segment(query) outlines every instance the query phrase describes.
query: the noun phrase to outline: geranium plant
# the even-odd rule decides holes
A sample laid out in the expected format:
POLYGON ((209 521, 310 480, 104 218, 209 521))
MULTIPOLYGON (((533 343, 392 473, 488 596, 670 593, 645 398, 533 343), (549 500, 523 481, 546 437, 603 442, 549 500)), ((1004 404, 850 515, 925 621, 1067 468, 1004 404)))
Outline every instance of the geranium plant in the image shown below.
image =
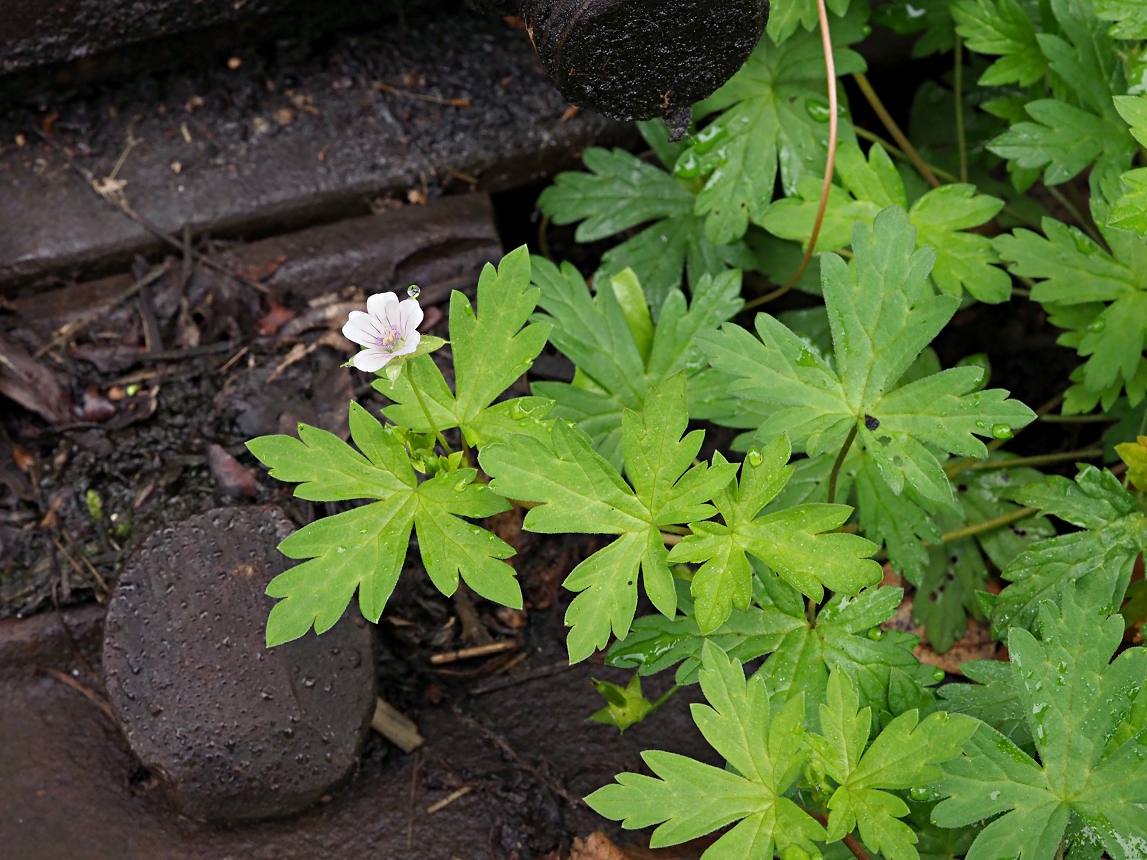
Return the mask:
POLYGON ((606 649, 608 663, 636 671, 630 685, 598 684, 607 704, 593 718, 622 727, 658 718, 636 679, 673 669, 676 685, 699 683, 708 705, 693 705, 695 723, 727 765, 721 769, 669 752, 647 752, 648 773, 625 773, 587 798, 593 808, 667 846, 719 831, 705 858, 809 860, 848 850, 861 860, 1147 858, 1147 653, 1134 639, 1147 610, 1135 563, 1147 545, 1147 172, 1147 13, 1127 0, 890 0, 873 14, 861 0, 775 0, 770 29, 740 73, 694 110, 691 134, 673 144, 660 120, 640 126, 654 157, 587 149, 584 172, 561 174, 539 201, 552 224, 577 224, 578 241, 618 237, 593 276, 517 249, 482 273, 475 306, 459 292, 450 299, 449 343, 420 334, 418 301, 382 293, 348 321, 345 335, 365 348, 352 361, 391 403, 379 417, 351 404, 351 444, 314 427, 250 442, 251 451, 305 500, 366 502, 295 532, 280 548, 301 563, 270 583, 269 646, 331 627, 354 598, 367 619, 378 621, 416 535, 423 567, 436 587, 449 596, 463 579, 481 597, 521 607, 511 547, 482 526, 482 519, 521 505, 527 531, 603 535, 565 580, 571 662, 606 649), (1007 449, 1037 413, 990 383, 991 368, 980 354, 943 366, 932 345, 962 308, 1034 301, 1080 363, 1042 413, 1109 423, 1103 448, 1018 456, 1007 449), (918 35, 917 53, 950 53, 952 74, 921 85, 910 138, 887 113, 851 47, 874 25, 918 35), (947 651, 973 621, 988 627, 1008 659, 965 662, 957 677, 918 660, 920 640, 889 621, 906 608, 937 654, 947 651), (572 383, 534 382, 528 395, 510 392, 549 342, 577 367, 572 383), (836 76, 851 76, 884 129, 857 126, 836 76), (707 422, 740 430, 731 446, 699 460, 707 422), (768 305, 795 289, 809 294, 802 308, 770 314, 768 305), (655 611, 637 617, 642 592, 655 611))

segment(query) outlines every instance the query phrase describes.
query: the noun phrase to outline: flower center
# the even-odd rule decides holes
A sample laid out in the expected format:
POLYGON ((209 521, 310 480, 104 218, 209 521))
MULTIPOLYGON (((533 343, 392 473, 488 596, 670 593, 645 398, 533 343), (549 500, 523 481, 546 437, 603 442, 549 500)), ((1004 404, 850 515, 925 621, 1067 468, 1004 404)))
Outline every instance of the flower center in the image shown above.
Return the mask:
POLYGON ((404 340, 400 331, 396 328, 384 328, 379 339, 379 346, 384 349, 391 352, 398 348, 400 348, 404 340))

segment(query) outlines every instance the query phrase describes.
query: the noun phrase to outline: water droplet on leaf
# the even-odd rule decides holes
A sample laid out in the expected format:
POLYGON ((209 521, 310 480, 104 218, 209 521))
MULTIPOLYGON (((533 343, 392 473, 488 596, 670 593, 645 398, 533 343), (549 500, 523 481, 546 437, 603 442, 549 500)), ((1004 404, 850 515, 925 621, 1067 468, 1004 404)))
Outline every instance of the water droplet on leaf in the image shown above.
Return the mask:
POLYGON ((884 638, 885 632, 881 627, 874 627, 869 629, 867 635, 870 640, 879 641, 884 638))
POLYGON ((1011 427, 1005 424, 997 424, 992 426, 992 436, 997 439, 1013 439, 1014 433, 1011 427))
POLYGON ((1105 319, 1102 317, 1098 317, 1087 326, 1087 330, 1093 333, 1097 333, 1101 332, 1105 329, 1106 323, 1105 319))
POLYGON ((748 453, 746 458, 749 464, 754 467, 757 467, 761 465, 763 461, 763 455, 758 449, 751 449, 748 453))

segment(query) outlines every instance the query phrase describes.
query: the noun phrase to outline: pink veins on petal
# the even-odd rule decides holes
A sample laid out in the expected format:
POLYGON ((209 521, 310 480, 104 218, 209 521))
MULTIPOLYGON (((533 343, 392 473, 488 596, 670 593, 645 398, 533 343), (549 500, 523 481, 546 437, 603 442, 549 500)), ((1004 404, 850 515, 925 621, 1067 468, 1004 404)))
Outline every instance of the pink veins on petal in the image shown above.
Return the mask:
POLYGON ((356 368, 365 372, 375 372, 382 368, 393 358, 410 354, 416 350, 421 337, 417 329, 423 318, 423 311, 415 299, 400 300, 394 292, 371 295, 367 302, 367 312, 352 311, 343 329, 344 336, 365 348, 354 357, 353 363, 356 368))

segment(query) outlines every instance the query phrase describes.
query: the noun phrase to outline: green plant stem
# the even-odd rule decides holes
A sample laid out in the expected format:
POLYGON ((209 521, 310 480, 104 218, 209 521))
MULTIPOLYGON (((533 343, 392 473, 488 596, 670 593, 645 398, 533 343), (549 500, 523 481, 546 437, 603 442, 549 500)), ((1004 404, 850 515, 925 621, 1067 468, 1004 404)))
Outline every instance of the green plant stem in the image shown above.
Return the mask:
MULTIPOLYGON (((858 860, 872 860, 869 854, 855 837, 851 833, 843 837, 843 843, 855 857, 858 860)), ((802 810, 815 819, 824 827, 828 827, 828 820, 826 816, 820 812, 805 806, 800 806, 802 810)))
POLYGON ((681 689, 678 684, 674 684, 663 694, 651 704, 650 711, 645 715, 647 716, 659 708, 681 689))
POLYGON ((1046 185, 1044 186, 1054 199, 1062 205, 1085 233, 1102 248, 1108 250, 1105 242, 1094 226, 1089 218, 1085 218, 1081 210, 1056 187, 1046 185))
POLYGON ((958 529, 941 534, 941 543, 946 544, 994 530, 1025 518, 1039 512, 1037 507, 1023 507, 1014 511, 958 529))
POLYGON ((1043 416, 1039 416, 1037 420, 1048 423, 1074 424, 1097 423, 1116 423, 1119 419, 1111 416, 1100 414, 1069 415, 1055 414, 1050 414, 1043 416))
POLYGON ((865 75, 860 72, 855 72, 853 78, 874 111, 896 143, 909 158, 924 179, 934 188, 940 187, 941 184, 884 106, 865 75))
POLYGON ((966 140, 963 98, 963 45, 962 40, 958 35, 955 39, 954 54, 954 81, 955 119, 957 136, 960 182, 968 183, 967 144, 966 140))
POLYGON ((834 463, 830 474, 828 486, 828 503, 831 504, 835 503, 837 484, 840 472, 845 459, 856 437, 859 427, 859 423, 853 425, 843 444, 841 449, 834 463))
MULTIPOLYGON (((892 156, 904 162, 915 165, 914 160, 898 147, 884 138, 864 128, 853 126, 853 130, 858 137, 880 145, 892 156)), ((938 177, 949 183, 959 182, 959 177, 935 165, 927 164, 928 168, 938 177)))
POLYGON ((412 362, 407 362, 406 367, 411 387, 414 392, 430 428, 447 455, 447 456, 454 453, 439 430, 436 426, 431 416, 427 405, 413 375, 413 366, 412 362))
MULTIPOLYGON (((1090 448, 1081 450, 992 461, 978 460, 950 472, 946 467, 945 472, 951 476, 963 471, 976 471, 1013 468, 1027 466, 1040 466, 1091 459, 1101 457, 1104 452, 1103 448, 1090 448)), ((960 464, 956 462, 953 466, 960 464)))

